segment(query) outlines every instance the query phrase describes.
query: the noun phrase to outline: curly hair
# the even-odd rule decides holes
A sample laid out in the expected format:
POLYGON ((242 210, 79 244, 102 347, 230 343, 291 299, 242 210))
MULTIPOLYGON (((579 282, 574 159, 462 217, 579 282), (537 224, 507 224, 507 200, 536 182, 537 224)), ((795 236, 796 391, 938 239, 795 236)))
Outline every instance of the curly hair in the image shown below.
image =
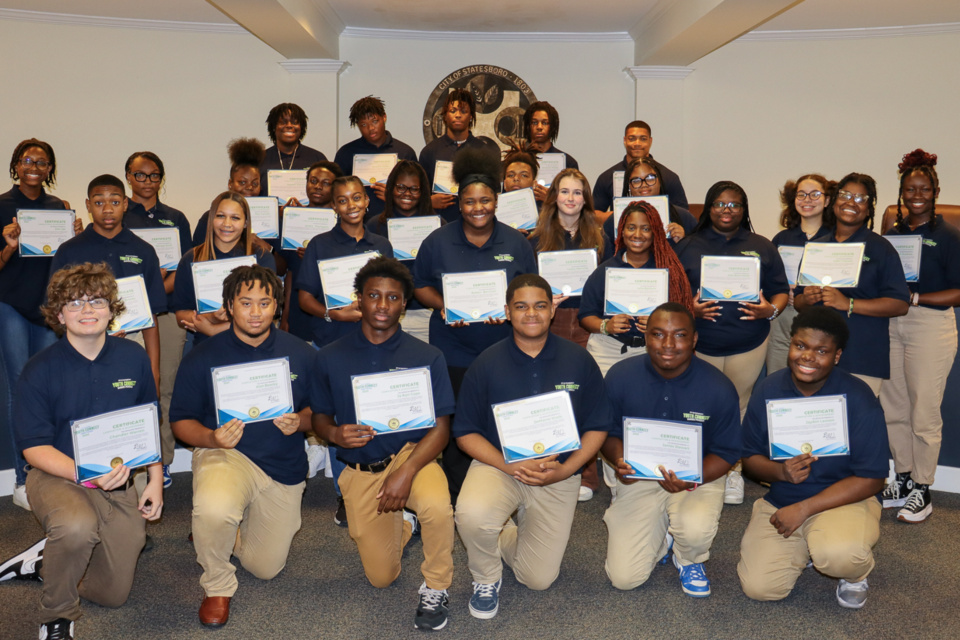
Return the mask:
POLYGON ((378 224, 382 227, 386 227, 388 219, 396 217, 394 212, 395 188, 397 180, 402 177, 417 177, 420 187, 419 198, 414 216, 431 216, 435 214, 429 191, 430 182, 426 173, 422 166, 417 162, 406 160, 400 160, 394 167, 388 177, 385 187, 385 200, 384 209, 378 218, 378 224))
POLYGON ((495 153, 485 148, 464 148, 457 152, 453 164, 453 176, 459 187, 459 191, 461 195, 466 187, 475 182, 482 182, 495 193, 499 190, 499 177, 501 169, 498 148, 495 153))
POLYGON ((903 191, 906 178, 915 173, 922 173, 929 179, 935 195, 929 226, 931 230, 935 229, 937 223, 936 218, 936 193, 939 188, 939 180, 935 166, 937 162, 937 154, 928 154, 920 148, 904 155, 902 161, 898 166, 900 177, 900 184, 898 194, 896 226, 900 227, 904 222, 902 210, 903 191))
POLYGON ((263 143, 254 138, 242 138, 232 139, 228 144, 228 153, 231 164, 230 175, 233 176, 239 169, 249 167, 255 168, 259 171, 260 166, 263 162, 265 157, 266 151, 263 143))
POLYGON ((385 104, 380 97, 367 96, 356 101, 351 107, 349 113, 349 121, 351 127, 356 127, 363 118, 370 116, 375 116, 386 117, 385 104))
POLYGON ((91 299, 96 298, 105 298, 110 302, 111 321, 125 311, 125 305, 119 297, 117 283, 111 268, 104 262, 94 264, 88 262, 69 266, 59 270, 53 274, 47 287, 47 302, 40 308, 46 322, 59 336, 63 335, 66 328, 59 318, 64 306, 70 301, 87 296, 91 299))
MULTIPOLYGON (((824 197, 829 198, 835 187, 835 183, 829 180, 819 173, 804 174, 795 181, 787 181, 780 193, 780 200, 783 207, 780 218, 780 225, 787 229, 792 229, 800 225, 801 217, 796 208, 796 199, 799 186, 804 181, 813 181, 819 184, 824 197)), ((822 224, 824 226, 833 226, 835 222, 831 201, 824 206, 822 224)))
POLYGON ((725 191, 733 191, 740 196, 743 207, 743 214, 740 223, 740 228, 753 231, 749 216, 749 208, 747 195, 743 188, 735 182, 729 181, 721 181, 716 183, 709 188, 704 201, 704 215, 701 215, 693 233, 696 233, 712 226, 712 220, 710 214, 713 202, 725 191))
POLYGON ((566 247, 565 241, 566 231, 559 222, 557 203, 561 181, 568 178, 581 182, 584 201, 578 224, 579 248, 584 249, 596 248, 598 258, 604 254, 605 241, 602 229, 597 223, 590 183, 578 169, 568 168, 557 174, 547 192, 539 217, 537 227, 530 233, 530 240, 537 239, 538 252, 562 250, 566 247))
POLYGON ((524 134, 529 141, 530 137, 530 132, 532 128, 532 119, 536 112, 541 111, 546 113, 549 121, 549 140, 554 143, 558 136, 560 124, 558 111, 548 102, 544 101, 538 101, 529 105, 523 116, 523 128, 524 134))
POLYGON ((245 197, 229 191, 225 191, 217 196, 211 203, 205 239, 202 243, 193 248, 195 262, 201 262, 216 259, 214 239, 215 232, 213 222, 218 211, 220 205, 225 199, 236 203, 242 208, 244 215, 244 229, 241 233, 239 243, 245 248, 244 255, 253 255, 253 249, 251 221, 249 206, 245 197))
POLYGON ((299 141, 302 141, 307 132, 307 126, 308 118, 302 108, 296 104, 292 103, 281 103, 271 109, 266 120, 268 135, 273 143, 277 144, 276 132, 280 119, 284 116, 288 116, 299 124, 301 128, 300 132, 299 141))
POLYGON ((874 227, 875 210, 877 199, 877 188, 875 180, 869 175, 853 172, 843 177, 836 185, 831 196, 834 208, 839 206, 838 194, 847 184, 857 184, 862 186, 866 189, 868 197, 868 214, 865 223, 871 231, 874 227))
POLYGON ((281 319, 284 299, 284 292, 283 285, 278 277, 273 271, 258 264, 241 266, 234 269, 224 278, 222 291, 223 307, 229 320, 233 321, 232 303, 243 291, 244 287, 251 290, 255 283, 259 283, 262 288, 273 298, 276 304, 274 319, 281 319))
POLYGON ((511 138, 509 148, 505 154, 501 163, 502 164, 501 181, 505 176, 509 164, 520 163, 528 165, 531 169, 535 180, 539 170, 539 162, 537 158, 537 151, 530 145, 524 145, 519 141, 511 138))
POLYGON ((400 284, 403 290, 404 300, 408 301, 413 298, 414 286, 413 278, 407 267, 397 259, 384 256, 378 256, 368 261, 357 273, 354 280, 354 288, 357 294, 361 296, 368 280, 375 278, 385 278, 394 280, 400 284))
POLYGON ((19 177, 17 171, 17 167, 25 152, 30 148, 38 148, 46 153, 50 164, 48 176, 42 183, 49 187, 55 186, 56 176, 56 159, 54 151, 50 144, 39 140, 35 138, 30 138, 19 143, 13 152, 9 168, 10 178, 15 181, 19 181, 19 177))
POLYGON ((836 345, 839 350, 845 349, 849 338, 849 330, 846 319, 842 315, 824 306, 810 306, 803 310, 794 318, 790 332, 791 339, 800 329, 807 328, 821 332, 833 338, 836 345))
POLYGON ((471 115, 468 128, 472 129, 476 122, 476 104, 472 94, 467 88, 458 88, 450 90, 445 99, 441 113, 445 116, 452 103, 457 102, 467 105, 469 107, 471 115))

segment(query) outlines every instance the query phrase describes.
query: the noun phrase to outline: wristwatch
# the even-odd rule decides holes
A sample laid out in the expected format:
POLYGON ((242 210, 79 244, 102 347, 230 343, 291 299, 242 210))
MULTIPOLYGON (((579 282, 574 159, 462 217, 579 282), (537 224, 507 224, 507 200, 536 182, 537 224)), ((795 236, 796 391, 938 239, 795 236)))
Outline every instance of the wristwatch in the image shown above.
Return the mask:
POLYGON ((919 293, 916 292, 911 294, 911 305, 915 307, 919 306, 919 293))

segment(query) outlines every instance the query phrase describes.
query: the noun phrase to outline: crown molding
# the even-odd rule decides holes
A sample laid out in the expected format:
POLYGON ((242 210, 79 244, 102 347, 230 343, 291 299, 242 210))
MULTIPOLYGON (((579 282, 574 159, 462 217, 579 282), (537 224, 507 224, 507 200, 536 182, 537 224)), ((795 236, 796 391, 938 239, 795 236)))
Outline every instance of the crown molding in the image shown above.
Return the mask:
POLYGON ((960 33, 960 22, 884 27, 827 29, 753 31, 740 37, 737 41, 746 42, 791 41, 801 41, 857 39, 932 35, 960 33))
POLYGON ((686 66, 651 66, 639 66, 627 67, 623 70, 634 79, 677 79, 681 80, 687 77, 694 69, 686 66))
POLYGON ((490 41, 513 42, 633 42, 628 32, 478 32, 410 30, 345 27, 340 37, 411 40, 444 41, 490 41))
POLYGON ((315 73, 334 73, 338 75, 344 71, 350 64, 345 61, 326 59, 293 59, 279 62, 280 66, 284 68, 287 72, 292 74, 315 73))
POLYGON ((247 30, 234 23, 216 23, 137 19, 43 12, 0 8, 0 20, 5 20, 79 26, 86 26, 171 31, 230 34, 248 34, 247 30))

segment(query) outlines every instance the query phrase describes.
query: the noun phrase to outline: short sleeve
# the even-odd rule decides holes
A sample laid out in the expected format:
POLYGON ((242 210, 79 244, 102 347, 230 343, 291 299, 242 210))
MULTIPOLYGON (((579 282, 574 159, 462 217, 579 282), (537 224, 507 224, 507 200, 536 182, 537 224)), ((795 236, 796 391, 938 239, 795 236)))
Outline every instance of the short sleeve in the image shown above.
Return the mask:
POLYGON ((453 437, 459 437, 474 433, 485 434, 486 428, 491 410, 488 400, 486 380, 486 373, 482 365, 475 362, 468 370, 464 378, 457 403, 452 432, 453 437))
POLYGON ((200 361, 196 358, 192 358, 188 356, 182 362, 177 372, 174 388, 169 410, 169 421, 172 423, 183 420, 194 420, 203 423, 205 418, 204 411, 205 404, 204 397, 207 392, 207 381, 204 377, 200 361))
POLYGON ((313 413, 335 417, 337 413, 329 378, 328 365, 328 357, 322 349, 317 355, 313 366, 310 387, 310 403, 313 413))
POLYGON ((18 451, 33 447, 46 445, 53 446, 55 441, 56 427, 56 420, 51 411, 54 404, 53 399, 48 396, 50 387, 41 380, 42 372, 38 362, 35 367, 28 365, 18 380, 14 397, 14 435, 18 451))
POLYGON ((307 292, 319 299, 322 294, 322 288, 320 280, 319 271, 317 267, 318 258, 317 253, 317 248, 321 243, 316 242, 316 237, 311 240, 306 249, 299 273, 295 285, 296 288, 307 292))

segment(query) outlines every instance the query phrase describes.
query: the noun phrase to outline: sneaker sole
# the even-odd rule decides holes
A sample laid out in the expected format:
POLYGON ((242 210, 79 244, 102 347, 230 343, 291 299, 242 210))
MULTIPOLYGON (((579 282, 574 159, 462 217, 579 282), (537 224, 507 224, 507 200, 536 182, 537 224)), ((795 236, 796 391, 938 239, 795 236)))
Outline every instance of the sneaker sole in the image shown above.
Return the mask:
POLYGON ((742 504, 744 500, 744 496, 734 497, 730 497, 724 496, 724 504, 737 505, 742 504))
POLYGON ((469 606, 469 610, 471 615, 476 618, 481 619, 491 619, 497 615, 499 607, 499 604, 495 609, 489 612, 478 611, 471 606, 469 606))
POLYGON ((926 520, 932 512, 932 504, 928 504, 923 510, 914 514, 912 513, 904 514, 902 511, 898 514, 897 519, 902 522, 913 523, 920 523, 926 520))
POLYGON ((904 506, 906 502, 906 497, 901 499, 893 500, 883 500, 883 509, 900 508, 904 506))
POLYGON ((440 625, 436 626, 430 626, 425 624, 421 626, 419 623, 415 622, 415 630, 432 631, 438 631, 444 629, 450 619, 445 619, 440 625))
MULTIPOLYGON (((22 566, 22 560, 15 560, 18 558, 34 551, 35 549, 45 547, 46 539, 45 537, 27 549, 18 554, 12 559, 0 567, 0 582, 10 580, 18 577, 17 572, 9 573, 4 572, 9 572, 11 567, 19 565, 22 566)), ((38 554, 31 554, 30 558, 34 556, 38 554)))
POLYGON ((844 608, 851 609, 862 609, 866 603, 866 600, 857 604, 855 603, 851 603, 844 601, 837 593, 837 601, 840 606, 844 608))
POLYGON ((711 595, 711 591, 703 592, 694 592, 687 589, 681 585, 683 592, 689 596, 696 598, 702 598, 707 597, 711 595))

